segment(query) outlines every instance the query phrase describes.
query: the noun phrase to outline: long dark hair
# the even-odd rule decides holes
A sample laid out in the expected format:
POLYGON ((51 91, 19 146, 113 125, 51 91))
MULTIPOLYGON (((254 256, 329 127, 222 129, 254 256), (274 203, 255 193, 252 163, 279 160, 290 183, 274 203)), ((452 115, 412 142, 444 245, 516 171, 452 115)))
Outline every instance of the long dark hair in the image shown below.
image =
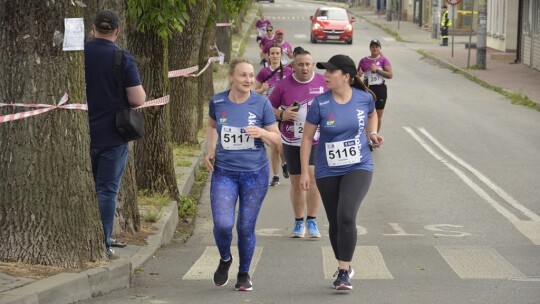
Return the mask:
POLYGON ((362 90, 369 93, 373 96, 374 100, 377 100, 376 94, 371 90, 369 88, 362 80, 360 76, 356 75, 355 76, 349 75, 353 77, 351 77, 351 86, 358 89, 362 90))
MULTIPOLYGON (((270 49, 275 48, 279 48, 281 55, 282 58, 283 54, 283 50, 280 44, 275 43, 273 44, 272 44, 268 50, 269 54, 270 53, 270 49)), ((284 75, 283 74, 283 68, 281 60, 281 57, 279 63, 280 80, 283 79, 284 75)))

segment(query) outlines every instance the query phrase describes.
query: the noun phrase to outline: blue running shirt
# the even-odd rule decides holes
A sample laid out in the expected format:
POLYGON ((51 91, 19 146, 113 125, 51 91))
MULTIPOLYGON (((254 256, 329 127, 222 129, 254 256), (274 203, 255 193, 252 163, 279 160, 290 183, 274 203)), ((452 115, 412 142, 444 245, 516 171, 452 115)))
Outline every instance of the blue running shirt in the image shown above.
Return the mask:
POLYGON ((320 135, 315 166, 315 177, 319 178, 331 176, 339 176, 353 170, 361 169, 373 171, 373 162, 369 148, 367 138, 365 133, 365 129, 368 124, 368 115, 374 111, 375 103, 371 94, 352 87, 353 91, 351 100, 345 104, 339 104, 332 97, 331 90, 315 98, 306 117, 306 121, 320 127, 320 135))
POLYGON ((215 166, 228 170, 235 171, 254 171, 263 168, 268 162, 267 154, 264 143, 261 139, 253 139, 243 134, 243 128, 252 125, 263 128, 276 123, 275 116, 270 103, 266 96, 259 95, 252 90, 250 97, 245 102, 238 104, 231 101, 228 97, 230 90, 212 96, 209 105, 209 116, 216 121, 216 128, 218 136, 215 160, 215 166))

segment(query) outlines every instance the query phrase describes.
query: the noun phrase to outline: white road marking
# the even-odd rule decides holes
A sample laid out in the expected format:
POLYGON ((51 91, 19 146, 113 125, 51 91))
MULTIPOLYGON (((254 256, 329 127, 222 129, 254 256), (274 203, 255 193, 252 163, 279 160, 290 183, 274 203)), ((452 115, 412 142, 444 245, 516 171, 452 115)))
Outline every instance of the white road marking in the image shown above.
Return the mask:
MULTIPOLYGON (((388 269, 380 252, 377 246, 356 246, 355 253, 351 265, 355 272, 353 279, 363 279, 367 280, 376 279, 393 279, 392 275, 388 269)), ((333 253, 331 246, 323 246, 322 248, 324 274, 326 279, 333 279, 333 276, 337 269, 338 265, 333 253)))
MULTIPOLYGON (((219 252, 216 246, 207 246, 204 252, 183 277, 182 280, 212 280, 215 271, 218 265, 220 257, 219 252)), ((252 260, 250 268, 250 274, 252 278, 256 271, 256 267, 261 257, 263 248, 261 247, 256 247, 252 260)), ((238 248, 232 245, 231 250, 233 257, 233 262, 230 269, 238 269, 239 261, 238 248)))
POLYGON ((396 233, 392 234, 382 234, 385 236, 423 236, 423 234, 410 234, 405 231, 398 223, 388 223, 396 233))
POLYGON ((441 150, 446 154, 453 159, 459 164, 465 168, 495 192, 509 204, 519 211, 524 215, 534 221, 540 221, 540 216, 539 216, 519 203, 510 195, 500 187, 480 172, 450 151, 437 140, 423 128, 419 128, 420 132, 421 132, 429 139, 441 150))
POLYGON ((525 216, 529 217, 532 221, 522 221, 506 208, 493 198, 461 170, 452 164, 445 158, 439 154, 417 134, 409 127, 403 127, 426 151, 456 174, 460 178, 474 191, 499 213, 506 218, 524 235, 536 245, 540 245, 540 217, 519 203, 501 188, 494 183, 477 170, 451 152, 432 136, 423 128, 419 128, 421 132, 437 146, 441 150, 447 155, 474 175, 513 207, 521 212, 525 216))
POLYGON ((436 246, 436 248, 447 263, 461 279, 504 279, 525 277, 522 273, 506 260, 492 248, 480 246, 476 247, 472 246, 436 246))
POLYGON ((303 34, 295 34, 294 37, 298 39, 307 39, 307 35, 303 34))

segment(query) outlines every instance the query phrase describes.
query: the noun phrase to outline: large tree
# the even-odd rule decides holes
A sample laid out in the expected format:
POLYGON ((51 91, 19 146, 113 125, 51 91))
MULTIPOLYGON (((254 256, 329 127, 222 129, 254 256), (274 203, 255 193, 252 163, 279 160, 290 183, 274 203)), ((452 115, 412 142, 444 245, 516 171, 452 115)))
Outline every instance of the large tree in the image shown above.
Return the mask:
MULTIPOLYGON (((204 111, 204 106, 207 105, 212 95, 214 95, 213 78, 212 66, 210 66, 210 70, 200 75, 198 79, 197 110, 197 130, 203 128, 204 117, 208 115, 204 111)), ((216 48, 215 41, 215 6, 212 6, 212 9, 208 16, 201 40, 201 47, 199 53, 199 66, 205 65, 209 57, 215 57, 219 55, 216 48)))
MULTIPOLYGON (((129 13, 128 48, 138 60, 143 85, 150 100, 169 95, 168 66, 168 46, 167 42, 174 32, 182 31, 185 21, 189 17, 186 12, 187 6, 193 4, 195 0, 175 0, 171 1, 151 0, 127 0, 129 13)), ((135 156, 137 185, 142 189, 146 189, 154 193, 167 193, 174 199, 179 199, 179 193, 176 183, 172 151, 169 144, 170 138, 169 105, 164 106, 152 107, 142 110, 145 120, 145 137, 135 142, 135 156)))
MULTIPOLYGON (((202 69, 207 62, 201 63, 199 55, 201 48, 205 48, 204 54, 208 54, 208 45, 201 45, 206 23, 210 9, 213 4, 211 0, 199 0, 196 4, 189 7, 188 13, 191 17, 182 32, 174 33, 169 45, 170 50, 169 57, 169 69, 172 70, 194 66, 200 64, 199 68, 202 69)), ((181 143, 198 144, 197 134, 199 129, 197 123, 199 106, 198 93, 198 79, 191 77, 178 77, 171 80, 171 120, 172 140, 176 143, 181 143)), ((210 69, 207 73, 211 73, 210 69)))
MULTIPOLYGON (((88 156, 89 144, 89 133, 86 112, 77 110, 57 110, 24 119, 0 124, 0 220, 0 260, 66 267, 79 267, 88 262, 103 258, 105 250, 88 156)), ((0 102, 56 104, 64 92, 68 92, 71 103, 83 103, 85 99, 83 51, 67 52, 62 50, 61 39, 57 39, 64 29, 64 17, 83 17, 82 8, 67 1, 32 1, 13 0, 0 2, 0 102)), ((0 108, 0 115, 28 110, 24 108, 5 108, 0 108)))

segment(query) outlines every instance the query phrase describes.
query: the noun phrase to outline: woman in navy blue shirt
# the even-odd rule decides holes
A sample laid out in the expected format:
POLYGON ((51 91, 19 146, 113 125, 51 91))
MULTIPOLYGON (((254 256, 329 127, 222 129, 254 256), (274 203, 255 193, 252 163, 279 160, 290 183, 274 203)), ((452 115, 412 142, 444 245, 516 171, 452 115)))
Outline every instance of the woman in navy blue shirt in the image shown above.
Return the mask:
POLYGON ((308 164, 312 142, 318 126, 321 130, 315 165, 315 176, 328 219, 330 240, 335 257, 338 262, 337 278, 332 286, 338 290, 352 290, 350 279, 355 274, 350 264, 353 256, 357 238, 356 217, 359 207, 369 188, 372 177, 373 164, 367 138, 372 141, 373 147, 378 148, 384 140, 377 132, 377 117, 375 109, 375 96, 358 77, 354 61, 346 55, 335 55, 327 62, 317 62, 317 68, 326 69, 325 78, 329 90, 315 98, 306 117, 300 152, 302 173, 300 182, 303 189, 308 191, 310 183, 309 179, 308 164))

